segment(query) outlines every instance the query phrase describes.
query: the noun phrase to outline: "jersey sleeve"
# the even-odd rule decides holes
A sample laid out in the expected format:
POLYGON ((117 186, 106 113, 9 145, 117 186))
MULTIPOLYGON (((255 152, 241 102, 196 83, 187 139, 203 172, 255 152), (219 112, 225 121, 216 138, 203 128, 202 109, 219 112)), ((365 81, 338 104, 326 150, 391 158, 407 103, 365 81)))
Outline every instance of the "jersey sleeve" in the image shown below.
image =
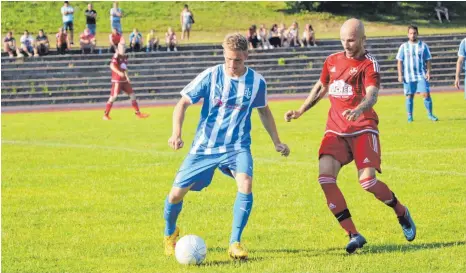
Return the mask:
POLYGON ((213 69, 209 68, 201 73, 184 88, 180 93, 181 95, 186 97, 190 99, 191 103, 194 104, 198 102, 201 98, 206 97, 209 95, 210 86, 212 70, 213 69))
POLYGON ((322 70, 320 77, 320 81, 324 86, 328 86, 328 85, 330 81, 330 76, 328 68, 328 57, 324 62, 322 70))
POLYGON ((430 50, 427 44, 424 44, 424 48, 423 55, 424 60, 427 61, 431 59, 432 59, 431 52, 430 54, 430 50))
POLYGON ((380 72, 378 62, 375 60, 373 60, 370 65, 367 66, 365 70, 364 79, 364 85, 366 88, 370 86, 374 86, 378 88, 380 88, 380 72))
POLYGON ((396 59, 400 61, 404 61, 404 44, 402 44, 399 48, 398 52, 396 56, 396 59))
POLYGON ((458 54, 458 56, 466 57, 466 39, 462 39, 464 40, 460 43, 458 54))
POLYGON ((258 90, 256 96, 253 101, 251 105, 252 108, 262 108, 266 106, 267 106, 267 87, 266 83, 264 79, 261 79, 260 81, 258 90))

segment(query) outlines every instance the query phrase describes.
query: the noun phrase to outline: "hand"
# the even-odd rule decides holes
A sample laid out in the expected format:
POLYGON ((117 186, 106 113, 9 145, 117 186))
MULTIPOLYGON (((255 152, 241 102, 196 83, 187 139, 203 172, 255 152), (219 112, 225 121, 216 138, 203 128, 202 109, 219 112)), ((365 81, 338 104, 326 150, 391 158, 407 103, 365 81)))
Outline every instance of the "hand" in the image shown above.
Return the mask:
POLYGON ((398 82, 401 83, 403 82, 403 78, 400 74, 398 77, 398 82))
POLYGON ((460 80, 459 79, 455 79, 454 85, 459 91, 460 87, 460 80))
POLYGON ((284 117, 286 122, 290 122, 292 118, 293 119, 297 119, 303 114, 300 111, 290 110, 286 112, 284 117))
POLYGON ((172 149, 177 150, 183 147, 184 146, 184 142, 182 140, 180 136, 177 136, 173 135, 169 138, 168 143, 168 144, 172 149))
POLYGON ((288 146, 287 145, 282 143, 277 143, 279 144, 275 144, 275 147, 276 151, 281 153, 281 155, 286 157, 290 154, 290 150, 288 146))
POLYGON ((362 113, 362 111, 358 109, 346 109, 342 114, 347 120, 352 121, 356 120, 362 113))
POLYGON ((427 72, 425 76, 425 79, 428 81, 430 81, 431 75, 430 77, 430 72, 427 72))

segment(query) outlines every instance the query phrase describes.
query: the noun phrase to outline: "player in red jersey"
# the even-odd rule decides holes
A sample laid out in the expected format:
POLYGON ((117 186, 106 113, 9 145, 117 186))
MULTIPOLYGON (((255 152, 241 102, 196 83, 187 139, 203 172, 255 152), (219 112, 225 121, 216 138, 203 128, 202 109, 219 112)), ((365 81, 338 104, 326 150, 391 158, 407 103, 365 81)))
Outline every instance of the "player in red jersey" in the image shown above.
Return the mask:
POLYGON ((147 118, 149 115, 140 112, 136 97, 131 86, 129 76, 128 78, 127 70, 128 56, 125 55, 125 48, 123 43, 118 44, 118 51, 113 57, 110 66, 112 73, 112 84, 111 93, 108 102, 107 101, 105 112, 103 118, 105 120, 111 120, 109 114, 113 104, 116 100, 121 90, 128 94, 131 100, 132 106, 134 108, 136 116, 139 118, 147 118))
POLYGON ((358 171, 359 181, 363 189, 374 194, 376 198, 394 209, 403 230, 404 235, 408 241, 414 240, 416 233, 416 228, 408 209, 399 202, 392 191, 382 182, 376 178, 376 169, 380 174, 381 152, 378 131, 378 117, 373 108, 377 100, 380 83, 379 64, 364 48, 365 36, 363 23, 356 19, 350 19, 341 26, 340 36, 344 51, 330 55, 324 63, 320 79, 315 85, 299 110, 291 110, 285 113, 285 121, 290 121, 299 117, 313 106, 328 93, 331 104, 326 125, 326 129, 319 152, 319 182, 326 197, 328 206, 350 238, 346 251, 350 253, 363 246, 366 242, 365 238, 358 232, 352 220, 344 198, 336 183, 336 179, 342 166, 347 164, 354 160, 358 171))

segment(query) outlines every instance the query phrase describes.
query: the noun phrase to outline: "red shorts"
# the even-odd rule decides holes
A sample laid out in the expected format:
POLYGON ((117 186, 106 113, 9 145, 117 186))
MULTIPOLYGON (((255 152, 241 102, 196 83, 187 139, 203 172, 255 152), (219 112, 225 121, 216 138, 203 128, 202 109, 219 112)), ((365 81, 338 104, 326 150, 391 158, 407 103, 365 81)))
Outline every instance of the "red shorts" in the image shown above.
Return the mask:
POLYGON ((351 137, 342 137, 328 132, 324 137, 321 144, 319 152, 319 158, 323 155, 330 155, 332 156, 343 165, 350 163, 354 159, 356 165, 358 170, 370 167, 374 168, 381 174, 381 151, 379 138, 377 134, 371 133, 365 133, 351 137))
POLYGON ((133 93, 133 90, 130 83, 128 82, 112 82, 111 92, 111 96, 115 96, 119 94, 121 91, 122 90, 129 95, 133 93))

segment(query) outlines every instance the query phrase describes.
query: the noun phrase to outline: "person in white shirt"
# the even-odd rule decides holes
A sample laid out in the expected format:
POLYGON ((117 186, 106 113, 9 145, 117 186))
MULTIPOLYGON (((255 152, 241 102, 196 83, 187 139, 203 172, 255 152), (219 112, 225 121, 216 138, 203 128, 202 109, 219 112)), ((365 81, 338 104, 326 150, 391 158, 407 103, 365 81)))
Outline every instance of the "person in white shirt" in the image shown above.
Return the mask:
POLYGON ((21 51, 18 55, 18 57, 24 57, 24 54, 26 54, 30 57, 34 56, 38 56, 37 51, 33 46, 34 44, 34 39, 29 33, 26 29, 20 39, 21 47, 20 51, 21 51))
POLYGON ((73 42, 73 23, 74 15, 73 17, 74 12, 74 8, 69 5, 69 1, 64 1, 64 4, 62 8, 61 7, 61 12, 63 20, 63 27, 65 30, 69 30, 70 34, 70 43, 72 46, 73 42))

